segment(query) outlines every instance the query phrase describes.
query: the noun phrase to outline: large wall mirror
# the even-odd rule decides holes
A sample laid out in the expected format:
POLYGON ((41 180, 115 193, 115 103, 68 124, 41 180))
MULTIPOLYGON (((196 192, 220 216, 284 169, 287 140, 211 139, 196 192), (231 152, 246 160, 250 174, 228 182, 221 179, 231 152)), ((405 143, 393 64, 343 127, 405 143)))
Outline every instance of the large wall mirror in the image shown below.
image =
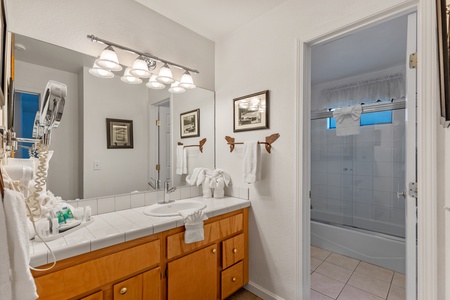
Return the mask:
MULTIPOLYGON (((205 167, 213 169, 215 165, 214 116, 215 107, 214 92, 200 88, 189 90, 182 94, 171 94, 166 90, 153 90, 146 87, 145 82, 136 86, 122 82, 120 72, 115 73, 116 77, 109 79, 98 78, 89 73, 95 58, 81 53, 16 34, 14 38, 15 48, 15 70, 14 85, 15 89, 14 128, 18 137, 26 137, 31 134, 33 120, 37 107, 37 102, 49 79, 65 83, 69 90, 61 123, 53 132, 50 148, 54 153, 50 161, 47 184, 49 190, 66 200, 81 198, 89 198, 147 190, 158 187, 159 183, 170 179, 175 186, 185 185, 186 174, 180 175, 175 173, 176 157, 176 147, 179 142, 185 145, 196 145, 203 137, 207 140, 201 153, 198 147, 186 148, 188 174, 196 167, 205 167), (107 149, 107 118, 133 121, 133 148, 107 149), (183 137, 180 133, 180 115, 199 109, 199 136, 183 137)), ((26 156, 28 151, 19 149, 16 153, 17 157, 26 156)))

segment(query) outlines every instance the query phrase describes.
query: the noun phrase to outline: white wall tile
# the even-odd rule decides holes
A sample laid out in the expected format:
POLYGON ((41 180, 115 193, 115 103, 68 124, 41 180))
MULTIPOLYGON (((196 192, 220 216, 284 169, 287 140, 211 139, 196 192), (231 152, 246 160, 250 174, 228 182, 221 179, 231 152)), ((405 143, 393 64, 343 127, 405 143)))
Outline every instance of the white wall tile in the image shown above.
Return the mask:
POLYGON ((144 202, 145 206, 151 205, 157 203, 157 193, 155 192, 146 192, 144 195, 144 202))
POLYGON ((373 162, 371 161, 357 161, 356 164, 356 172, 353 174, 360 175, 365 175, 372 176, 373 172, 373 162))
POLYGON ((192 197, 191 196, 191 189, 188 185, 187 187, 181 187, 180 190, 180 199, 184 199, 192 197))
POLYGON ((132 208, 141 207, 145 205, 145 194, 143 193, 133 193, 132 192, 130 201, 131 207, 132 208))
POLYGON ((114 197, 109 197, 105 198, 99 198, 98 201, 98 214, 101 214, 115 211, 115 201, 114 197))
POLYGON ((78 207, 83 207, 90 206, 91 208, 91 214, 94 215, 98 214, 98 203, 97 199, 85 199, 83 200, 79 200, 78 203, 78 207))
POLYGON ((116 211, 120 210, 129 209, 131 208, 131 199, 130 195, 123 195, 119 196, 116 196, 115 199, 115 207, 116 211))

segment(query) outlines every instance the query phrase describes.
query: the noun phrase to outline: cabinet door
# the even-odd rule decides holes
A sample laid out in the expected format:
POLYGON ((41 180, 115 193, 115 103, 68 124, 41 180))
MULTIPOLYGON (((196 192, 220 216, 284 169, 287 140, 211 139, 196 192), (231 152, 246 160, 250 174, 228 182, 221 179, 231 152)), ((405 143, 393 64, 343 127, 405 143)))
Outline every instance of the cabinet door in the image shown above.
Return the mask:
POLYGON ((144 273, 143 274, 143 299, 150 300, 156 300, 161 298, 161 282, 160 267, 153 269, 144 273))
POLYGON ((244 233, 234 237, 227 240, 222 243, 222 265, 223 269, 225 269, 237 262, 244 259, 244 251, 245 253, 244 244, 244 233))
POLYGON ((99 291, 95 293, 80 299, 81 300, 103 300, 103 291, 99 291))
POLYGON ((217 245, 212 245, 176 260, 172 262, 168 263, 168 300, 181 300, 217 299, 217 270, 218 256, 217 245))
POLYGON ((113 300, 132 300, 143 299, 142 296, 143 288, 143 284, 142 280, 143 276, 142 274, 135 276, 126 280, 116 284, 113 287, 114 293, 113 300))

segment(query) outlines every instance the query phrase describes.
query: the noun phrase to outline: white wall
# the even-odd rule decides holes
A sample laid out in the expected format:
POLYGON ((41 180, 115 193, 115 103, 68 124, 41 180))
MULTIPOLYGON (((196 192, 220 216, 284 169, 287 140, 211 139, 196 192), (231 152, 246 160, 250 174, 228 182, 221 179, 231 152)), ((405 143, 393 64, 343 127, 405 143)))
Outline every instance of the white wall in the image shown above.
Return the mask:
POLYGON ((297 201, 306 201, 296 197, 296 189, 300 182, 295 182, 296 168, 296 160, 302 158, 302 150, 296 148, 295 141, 299 128, 295 128, 296 120, 296 108, 297 68, 297 41, 316 37, 374 14, 407 2, 398 0, 364 1, 345 0, 331 1, 288 1, 267 14, 253 21, 216 43, 216 106, 217 166, 230 172, 235 186, 244 185, 242 178, 242 147, 237 146, 232 154, 222 139, 226 135, 234 136, 238 142, 253 139, 263 140, 265 136, 278 132, 281 136, 273 145, 272 154, 263 153, 261 157, 263 177, 261 181, 250 186, 250 197, 252 204, 250 219, 250 281, 254 287, 265 289, 263 298, 295 299, 297 287, 301 284, 296 276, 296 263, 300 258, 296 257, 296 243, 299 238, 300 230, 295 228, 297 223, 297 201), (233 115, 231 99, 266 89, 270 89, 270 129, 237 133, 233 133, 232 121, 233 115))
POLYGON ((173 182, 175 186, 186 185, 185 179, 187 175, 176 175, 176 146, 179 141, 186 145, 198 145, 201 139, 206 138, 207 140, 203 148, 203 153, 200 152, 198 147, 185 148, 187 152, 187 166, 188 172, 190 175, 195 167, 202 167, 214 169, 214 134, 215 130, 214 121, 214 92, 202 89, 193 89, 181 94, 172 94, 172 126, 173 130, 172 135, 173 139, 172 144, 173 145, 172 152, 173 161, 172 174, 173 182), (200 137, 180 138, 180 114, 190 111, 200 108, 200 137))
POLYGON ((136 190, 147 190, 148 146, 148 122, 147 109, 148 97, 147 92, 148 88, 144 85, 132 85, 122 82, 118 76, 111 79, 102 79, 89 74, 87 67, 83 69, 83 83, 84 87, 83 102, 84 129, 83 174, 84 198, 127 193, 136 190), (134 149, 107 149, 106 126, 106 118, 133 120, 133 131, 134 149), (93 170, 94 161, 100 162, 101 170, 93 170))
POLYGON ((48 81, 53 80, 61 82, 67 85, 68 92, 63 115, 60 125, 52 133, 52 137, 50 149, 55 151, 50 161, 47 186, 50 191, 66 200, 74 199, 81 195, 81 170, 79 164, 79 114, 78 75, 71 73, 18 61, 15 61, 15 89, 19 91, 26 91, 41 94, 44 90, 48 81))
MULTIPOLYGON (((210 90, 214 90, 214 43, 203 37, 132 0, 95 0, 65 1, 55 0, 38 1, 30 0, 5 0, 8 23, 8 30, 23 35, 90 55, 94 57, 99 55, 104 45, 92 42, 85 37, 91 34, 110 41, 145 53, 149 53, 173 62, 198 70, 200 74, 193 76, 196 85, 210 90)), ((135 56, 130 56, 123 62, 130 66, 135 56)), ((180 79, 182 70, 173 69, 174 75, 180 79)), ((125 52, 121 52, 122 57, 125 52)))

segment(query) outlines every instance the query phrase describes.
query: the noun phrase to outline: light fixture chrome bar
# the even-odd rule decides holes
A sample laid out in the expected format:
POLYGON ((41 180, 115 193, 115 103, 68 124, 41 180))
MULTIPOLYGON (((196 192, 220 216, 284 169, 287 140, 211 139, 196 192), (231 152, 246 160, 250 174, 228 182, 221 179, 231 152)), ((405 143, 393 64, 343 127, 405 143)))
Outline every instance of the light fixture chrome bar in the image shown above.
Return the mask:
POLYGON ((199 71, 194 69, 190 68, 162 59, 158 57, 129 48, 109 41, 99 38, 93 35, 87 35, 87 38, 91 40, 92 42, 96 42, 114 47, 137 55, 140 55, 146 58, 152 59, 159 62, 166 63, 169 65, 188 71, 192 73, 199 74, 199 71))
MULTIPOLYGON (((364 106, 363 104, 362 108, 362 113, 378 112, 380 111, 393 110, 402 109, 406 108, 406 102, 407 101, 404 100, 395 102, 387 103, 383 103, 364 106)), ((315 111, 311 112, 311 120, 321 119, 325 118, 329 118, 333 117, 333 111, 328 111, 320 112, 315 111)))

